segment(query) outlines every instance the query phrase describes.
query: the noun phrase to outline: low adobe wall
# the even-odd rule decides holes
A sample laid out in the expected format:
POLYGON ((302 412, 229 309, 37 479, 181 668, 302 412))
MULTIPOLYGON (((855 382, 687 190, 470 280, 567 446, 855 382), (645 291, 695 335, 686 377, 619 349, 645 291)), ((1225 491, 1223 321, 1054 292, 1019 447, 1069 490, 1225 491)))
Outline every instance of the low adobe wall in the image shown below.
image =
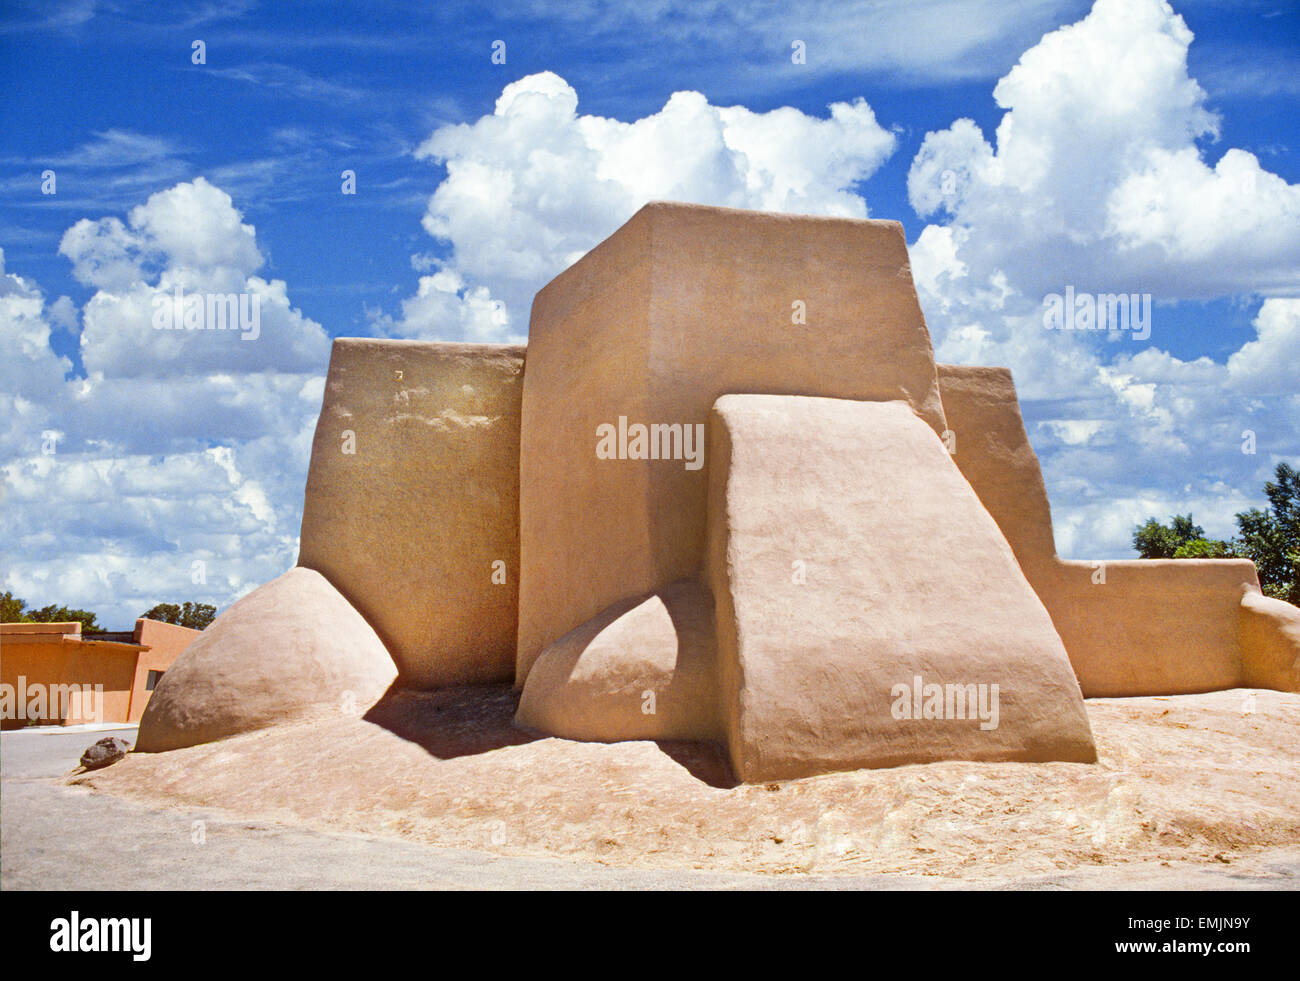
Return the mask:
POLYGON ((1255 568, 1250 560, 1135 560, 1096 562, 1057 560, 1051 573, 1038 576, 1034 583, 1061 635, 1086 695, 1113 696, 1198 693, 1246 685, 1239 634, 1240 605, 1247 590, 1259 591, 1255 568))
POLYGON ((954 437, 954 460, 1008 540, 1024 572, 1052 616, 1086 696, 1114 696, 1195 693, 1255 684, 1300 691, 1287 660, 1288 642, 1280 633, 1293 614, 1266 603, 1259 623, 1243 621, 1243 598, 1260 595, 1256 569, 1250 560, 1127 560, 1098 562, 1063 560, 1056 555, 1049 504, 1038 460, 1029 443, 1010 371, 1004 368, 940 365, 938 371, 946 418, 954 437))

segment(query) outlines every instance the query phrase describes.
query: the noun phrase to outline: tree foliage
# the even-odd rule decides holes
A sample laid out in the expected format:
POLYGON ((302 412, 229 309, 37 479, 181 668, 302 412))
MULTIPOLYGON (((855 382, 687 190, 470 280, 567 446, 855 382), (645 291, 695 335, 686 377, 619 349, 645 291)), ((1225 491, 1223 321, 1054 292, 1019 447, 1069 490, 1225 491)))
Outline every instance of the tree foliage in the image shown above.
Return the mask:
POLYGON ((169 623, 200 630, 205 629, 215 619, 216 607, 209 604, 200 604, 187 601, 182 604, 159 603, 142 614, 142 618, 169 623))
POLYGON ((1254 561, 1263 591, 1268 595, 1300 605, 1300 473, 1283 461, 1275 469, 1275 479, 1264 484, 1264 493, 1269 503, 1268 509, 1251 508, 1235 515, 1239 536, 1227 541, 1206 539, 1204 530, 1194 523, 1192 515, 1175 515, 1167 526, 1153 517, 1133 530, 1133 547, 1142 558, 1220 558, 1245 557, 1254 561))
POLYGON ((1240 538, 1241 553, 1255 561, 1261 583, 1266 593, 1300 605, 1300 473, 1285 463, 1279 463, 1275 470, 1275 480, 1265 483, 1264 491, 1270 505, 1267 510, 1252 508, 1236 515, 1240 538))
MULTIPOLYGON (((83 634, 102 631, 95 614, 84 610, 52 605, 37 609, 28 609, 25 601, 7 591, 0 595, 0 622, 12 623, 23 622, 56 623, 54 622, 81 622, 83 634)), ((216 610, 214 605, 188 602, 181 604, 157 604, 144 614, 143 618, 151 619, 201 630, 207 627, 215 618, 216 610)))
POLYGON ((1184 542, 1176 549, 1172 557, 1180 559, 1185 558, 1229 558, 1242 557, 1238 544, 1234 541, 1225 541, 1200 538, 1195 538, 1184 542))
POLYGON ((1154 517, 1149 518, 1146 523, 1133 529, 1133 546, 1142 558, 1174 558, 1179 548, 1192 541, 1204 539, 1204 529, 1194 523, 1191 513, 1184 515, 1175 515, 1168 526, 1162 524, 1154 517))
POLYGON ((10 591, 7 591, 0 596, 0 622, 8 623, 25 622, 23 612, 26 605, 25 601, 14 597, 10 591))
POLYGON ((25 601, 14 596, 11 591, 6 591, 0 598, 0 622, 23 622, 52 623, 81 622, 83 633, 95 632, 102 629, 97 622, 96 614, 88 611, 60 606, 50 605, 37 609, 29 610, 25 601))

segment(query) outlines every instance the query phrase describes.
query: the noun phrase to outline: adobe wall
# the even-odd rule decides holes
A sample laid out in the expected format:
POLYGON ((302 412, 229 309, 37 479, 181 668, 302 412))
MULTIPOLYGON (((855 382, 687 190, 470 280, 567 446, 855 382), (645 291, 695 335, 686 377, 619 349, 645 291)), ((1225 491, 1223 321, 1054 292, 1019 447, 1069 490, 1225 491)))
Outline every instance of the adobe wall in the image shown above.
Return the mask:
POLYGON ((334 343, 321 412, 315 433, 306 489, 298 565, 322 573, 377 631, 398 666, 402 684, 420 688, 510 680, 514 677, 519 571, 518 473, 521 387, 525 349, 515 346, 338 338, 334 343))
MULTIPOLYGON (((201 631, 141 618, 135 622, 134 644, 80 639, 80 624, 6 624, 1 644, 2 682, 17 687, 18 678, 23 676, 28 686, 104 685, 99 710, 93 702, 75 697, 66 713, 49 721, 70 725, 85 722, 138 722, 149 699, 146 683, 148 670, 165 670, 201 631)), ((26 724, 24 720, 4 720, 4 728, 15 728, 26 724)))
POLYGON ((609 238, 544 287, 533 303, 523 399, 520 456, 520 580, 517 685, 522 685, 542 648, 622 599, 650 593, 697 571, 704 556, 708 462, 693 470, 682 460, 598 459, 596 452, 599 426, 677 424, 704 433, 712 404, 722 394, 742 392, 906 401, 938 433, 944 429, 931 343, 913 285, 902 227, 895 222, 805 217, 656 202, 645 207, 609 238))
MULTIPOLYGON (((13 686, 17 696, 20 677, 29 689, 36 685, 44 686, 48 697, 57 686, 104 686, 97 711, 94 695, 73 698, 62 713, 50 714, 47 700, 45 723, 68 725, 94 721, 123 722, 128 720, 137 650, 134 646, 113 644, 85 644, 79 640, 79 628, 66 634, 55 624, 6 624, 0 642, 0 683, 13 686), (14 634, 18 628, 30 628, 21 636, 14 634)), ((7 729, 20 728, 28 724, 25 718, 0 719, 0 727, 7 729)))
MULTIPOLYGON (((139 651, 125 645, 97 644, 93 642, 83 642, 79 644, 69 643, 64 646, 64 665, 59 682, 65 684, 103 684, 102 722, 123 722, 129 719, 133 683, 139 651)), ((83 701, 82 711, 70 713, 63 721, 67 725, 97 721, 95 706, 83 701)))
POLYGON ((1049 505, 1037 457, 1029 444, 1010 372, 1003 368, 938 365, 938 371, 946 418, 955 438, 955 462, 1006 535, 1020 564, 1050 613, 1086 696, 1111 696, 1193 693, 1247 685, 1239 625, 1243 595, 1260 591, 1255 568, 1249 560, 1129 560, 1097 562, 1059 559, 1056 554, 1049 505))
MULTIPOLYGON (((45 637, 17 642, 10 636, 0 636, 0 683, 14 687, 16 699, 20 699, 19 688, 19 678, 26 679, 26 683, 46 685, 66 683, 62 680, 66 675, 66 659, 63 652, 63 642, 61 634, 46 634, 45 637)), ((27 723, 26 718, 16 718, 18 714, 25 714, 25 708, 19 713, 15 705, 15 718, 0 718, 0 728, 7 729, 23 728, 27 723)))
POLYGON ((1087 696, 1179 694, 1219 690, 1246 685, 1238 625, 1242 598, 1248 590, 1259 591, 1255 567, 1249 560, 1127 560, 1098 563, 1058 559, 1054 573, 1035 582, 1065 643, 1087 696), (1104 573, 1104 582, 1093 581, 1104 573))
POLYGON ((1031 583, 1047 572, 1056 555, 1050 506, 1039 462, 1026 434, 1010 369, 999 367, 974 367, 937 364, 937 370, 949 433, 949 444, 954 461, 1003 532, 1031 583))

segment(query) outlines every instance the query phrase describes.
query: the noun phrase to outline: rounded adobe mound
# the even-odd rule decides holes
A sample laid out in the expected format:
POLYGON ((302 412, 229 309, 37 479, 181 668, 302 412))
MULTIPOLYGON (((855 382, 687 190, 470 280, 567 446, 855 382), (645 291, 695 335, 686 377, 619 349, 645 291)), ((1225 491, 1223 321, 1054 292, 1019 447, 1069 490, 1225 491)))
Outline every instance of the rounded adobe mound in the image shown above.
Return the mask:
POLYGON ((524 686, 515 720, 519 725, 564 738, 586 741, 661 740, 672 739, 694 740, 719 738, 720 729, 715 710, 714 634, 711 597, 698 582, 681 579, 649 595, 621 601, 549 645, 538 658, 524 686))
POLYGON ((386 691, 396 677, 396 667, 375 631, 321 574, 299 566, 253 591, 224 612, 177 659, 154 691, 140 722, 137 751, 159 752, 188 747, 326 711, 361 715, 386 691))

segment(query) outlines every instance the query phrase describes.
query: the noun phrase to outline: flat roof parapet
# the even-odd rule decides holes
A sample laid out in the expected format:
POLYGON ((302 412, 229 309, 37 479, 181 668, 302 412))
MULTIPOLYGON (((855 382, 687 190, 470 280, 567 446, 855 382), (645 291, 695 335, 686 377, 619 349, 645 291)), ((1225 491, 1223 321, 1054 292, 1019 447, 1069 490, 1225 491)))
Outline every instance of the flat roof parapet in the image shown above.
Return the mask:
POLYGON ((0 633, 7 635, 60 635, 65 636, 74 635, 80 638, 82 625, 78 620, 71 622, 44 623, 36 622, 17 622, 0 624, 0 633))

